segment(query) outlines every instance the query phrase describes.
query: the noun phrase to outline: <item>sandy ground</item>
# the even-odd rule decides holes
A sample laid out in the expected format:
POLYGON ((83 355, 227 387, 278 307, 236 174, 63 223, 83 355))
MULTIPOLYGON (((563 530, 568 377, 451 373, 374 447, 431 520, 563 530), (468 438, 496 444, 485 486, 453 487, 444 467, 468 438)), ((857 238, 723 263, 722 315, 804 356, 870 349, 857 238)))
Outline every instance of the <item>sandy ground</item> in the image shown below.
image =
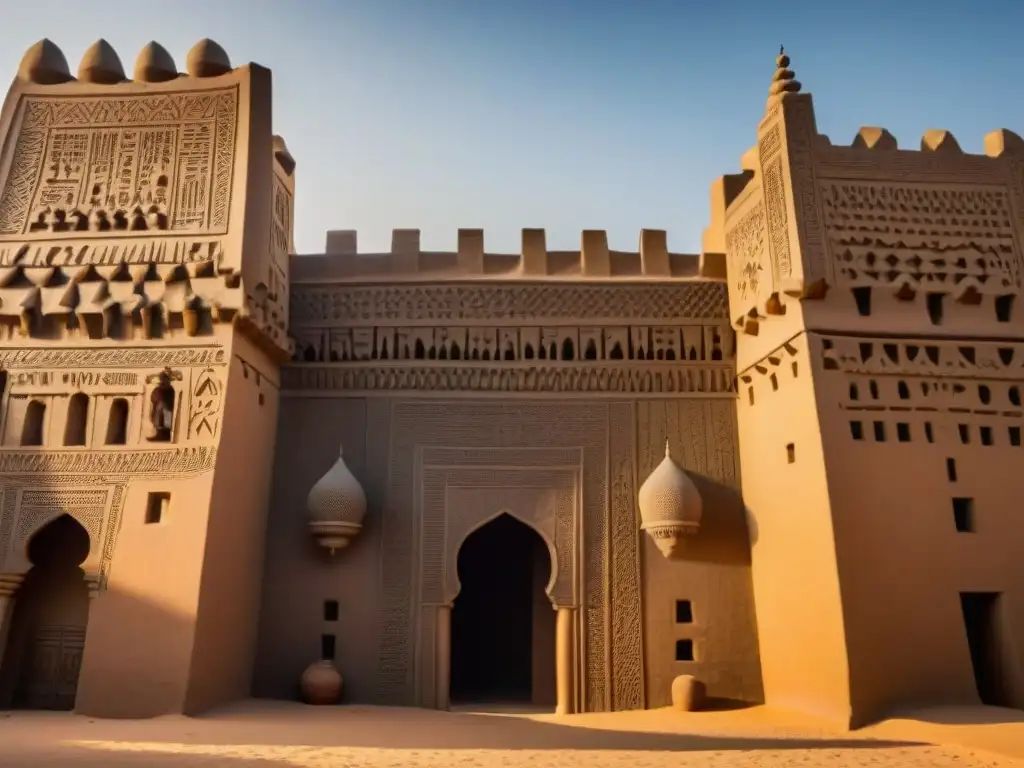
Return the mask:
POLYGON ((1024 768, 1024 720, 1001 710, 950 711, 887 722, 851 735, 819 722, 763 708, 686 715, 665 710, 556 718, 550 715, 436 711, 364 707, 314 708, 279 702, 246 702, 201 718, 167 717, 142 721, 108 721, 55 713, 0 713, 0 766, 123 768, 129 766, 212 768, 389 766, 395 768, 474 768, 478 766, 558 768, 718 766, 772 768, 784 766, 889 767, 887 766, 1024 768), (1019 759, 987 751, 1004 743, 1019 748, 1019 759), (927 743, 952 735, 959 744, 927 743))

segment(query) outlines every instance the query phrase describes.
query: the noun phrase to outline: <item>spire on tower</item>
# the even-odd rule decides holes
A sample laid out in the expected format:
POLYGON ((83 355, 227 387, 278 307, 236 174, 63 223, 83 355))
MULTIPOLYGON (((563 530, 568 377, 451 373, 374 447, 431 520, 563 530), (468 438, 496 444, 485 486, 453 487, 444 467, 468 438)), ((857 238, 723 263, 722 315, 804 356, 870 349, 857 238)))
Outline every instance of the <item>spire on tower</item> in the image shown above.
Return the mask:
POLYGON ((801 89, 801 83, 795 79, 795 72, 789 68, 790 58, 785 53, 784 47, 780 45, 780 51, 776 61, 777 67, 769 91, 768 106, 783 98, 788 93, 798 93, 801 89))

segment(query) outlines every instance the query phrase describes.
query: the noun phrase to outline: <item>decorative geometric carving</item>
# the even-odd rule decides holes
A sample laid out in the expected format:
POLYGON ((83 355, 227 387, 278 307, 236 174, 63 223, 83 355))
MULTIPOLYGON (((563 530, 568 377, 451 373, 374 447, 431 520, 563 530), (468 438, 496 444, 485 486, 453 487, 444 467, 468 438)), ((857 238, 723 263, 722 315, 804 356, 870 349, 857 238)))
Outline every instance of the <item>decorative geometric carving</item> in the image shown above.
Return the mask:
POLYGON ((104 367, 129 369, 221 365, 226 364, 226 353, 222 346, 169 347, 63 348, 0 349, 0 368, 11 370, 21 368, 73 368, 104 367))
POLYGON ((150 229, 176 231, 226 233, 230 208, 238 101, 237 86, 218 90, 108 97, 24 97, 21 107, 21 121, 13 164, 0 200, 0 235, 30 235, 45 232, 48 237, 110 237, 123 233, 133 236, 150 229))
POLYGON ((437 324, 439 320, 462 324, 500 319, 509 322, 538 319, 561 319, 577 322, 596 319, 630 321, 677 321, 682 318, 724 318, 726 314, 726 286, 716 282, 690 281, 668 284, 642 285, 550 284, 371 286, 295 284, 291 287, 291 325, 396 325, 437 324))
POLYGON ((1009 193, 1003 186, 974 187, 963 184, 944 187, 910 183, 892 184, 828 180, 820 183, 820 194, 828 235, 828 246, 838 276, 845 285, 876 286, 902 284, 952 293, 966 281, 981 294, 1005 294, 1020 289, 1021 251, 1016 239, 1014 213, 1009 193))
POLYGON ((175 475, 193 475, 212 470, 215 464, 217 450, 216 446, 197 446, 173 449, 126 451, 72 451, 58 450, 36 451, 0 451, 0 473, 44 473, 48 474, 73 473, 96 475, 151 475, 155 473, 175 475))
POLYGON ((791 275, 792 269, 789 235, 789 223, 787 211, 788 204, 784 170, 782 158, 778 157, 763 167, 763 190, 772 255, 772 272, 774 286, 780 286, 782 281, 791 275))
POLYGON ((684 393, 690 397, 733 397, 735 368, 731 364, 653 363, 602 363, 490 363, 449 361, 443 364, 430 363, 403 364, 361 363, 290 366, 282 369, 282 388, 290 390, 338 390, 369 395, 411 391, 441 395, 461 391, 488 392, 496 394, 524 392, 584 393, 593 396, 605 393, 657 397, 673 393, 684 393))

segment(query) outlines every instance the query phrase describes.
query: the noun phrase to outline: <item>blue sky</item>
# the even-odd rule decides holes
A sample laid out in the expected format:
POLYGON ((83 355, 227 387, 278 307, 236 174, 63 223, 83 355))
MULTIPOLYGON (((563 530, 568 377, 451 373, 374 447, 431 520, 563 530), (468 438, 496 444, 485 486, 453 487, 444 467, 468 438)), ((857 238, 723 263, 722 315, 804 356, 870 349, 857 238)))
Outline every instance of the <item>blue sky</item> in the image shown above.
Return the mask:
POLYGON ((165 45, 183 69, 186 51, 196 40, 209 36, 223 45, 236 65, 252 60, 274 70, 275 130, 285 136, 297 162, 296 241, 300 253, 321 252, 327 229, 358 229, 361 251, 387 250, 392 227, 421 228, 424 249, 454 249, 458 227, 483 227, 488 251, 516 252, 522 227, 547 227, 550 248, 577 248, 582 228, 607 228, 612 248, 634 249, 642 227, 667 229, 673 250, 697 252, 708 214, 708 186, 719 174, 737 171, 740 155, 754 142, 779 44, 785 44, 804 89, 814 94, 819 129, 837 143, 848 143, 861 125, 885 125, 905 148, 916 148, 926 128, 951 129, 967 152, 981 152, 984 133, 1002 126, 1024 134, 1024 2, 888 0, 689 3, 681 0, 188 0, 137 6, 93 0, 84 13, 81 0, 0 0, 0 71, 13 77, 23 50, 45 35, 63 49, 73 70, 90 42, 104 36, 118 51, 129 73, 137 51, 152 38, 165 45))

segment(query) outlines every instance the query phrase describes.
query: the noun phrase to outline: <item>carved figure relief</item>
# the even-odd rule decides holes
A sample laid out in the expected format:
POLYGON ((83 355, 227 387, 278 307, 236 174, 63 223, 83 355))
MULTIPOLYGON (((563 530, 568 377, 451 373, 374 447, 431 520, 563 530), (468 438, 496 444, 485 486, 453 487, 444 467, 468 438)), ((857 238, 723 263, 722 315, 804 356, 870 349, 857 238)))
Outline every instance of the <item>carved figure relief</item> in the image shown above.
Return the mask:
POLYGON ((742 300, 754 300, 760 295, 763 277, 771 279, 772 275, 763 276, 766 253, 766 220, 764 207, 758 203, 726 234, 727 256, 731 265, 731 272, 734 276, 733 288, 742 300))
POLYGON ((14 162, 0 201, 0 235, 35 234, 108 237, 119 232, 171 231, 224 233, 228 229, 238 100, 236 87, 214 91, 171 93, 106 98, 67 98, 35 96, 25 98, 14 162))
MULTIPOLYGON (((222 392, 220 383, 215 370, 207 367, 196 376, 191 399, 191 410, 189 418, 189 438, 214 438, 217 433, 221 412, 222 392)), ((173 386, 171 392, 171 409, 173 412, 173 386)))
POLYGON ((166 369, 157 375, 157 383, 150 395, 150 402, 149 417, 153 432, 147 439, 152 442, 169 442, 172 437, 176 392, 171 382, 173 377, 181 380, 181 374, 174 374, 170 369, 166 369))

